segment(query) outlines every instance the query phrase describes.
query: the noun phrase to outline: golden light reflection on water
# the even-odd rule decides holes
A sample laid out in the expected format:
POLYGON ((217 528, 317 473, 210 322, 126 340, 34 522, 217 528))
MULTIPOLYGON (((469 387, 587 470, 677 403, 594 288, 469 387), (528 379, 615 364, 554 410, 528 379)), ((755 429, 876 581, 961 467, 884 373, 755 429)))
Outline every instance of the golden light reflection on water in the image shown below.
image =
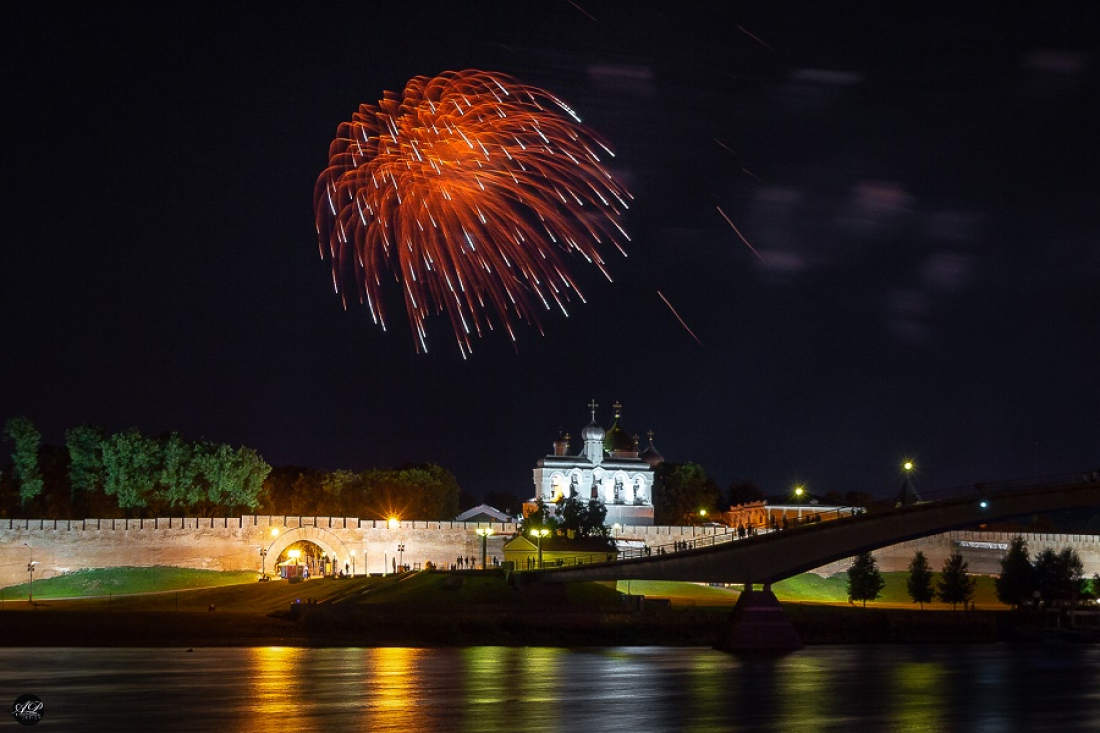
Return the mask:
POLYGON ((250 668, 245 675, 252 683, 253 712, 262 715, 285 715, 296 714, 301 705, 295 691, 295 681, 299 676, 298 665, 301 659, 301 650, 296 648, 280 647, 255 647, 243 651, 250 668))
POLYGON ((948 727, 943 719, 944 700, 947 692, 946 683, 949 673, 943 664, 928 662, 911 662, 898 665, 895 669, 892 687, 900 693, 891 708, 898 729, 913 733, 932 733, 943 730, 948 727))
POLYGON ((364 667, 371 672, 363 679, 364 721, 363 730, 402 730, 413 731, 423 728, 422 698, 430 692, 422 685, 420 664, 427 650, 412 648, 376 648, 363 650, 364 667))

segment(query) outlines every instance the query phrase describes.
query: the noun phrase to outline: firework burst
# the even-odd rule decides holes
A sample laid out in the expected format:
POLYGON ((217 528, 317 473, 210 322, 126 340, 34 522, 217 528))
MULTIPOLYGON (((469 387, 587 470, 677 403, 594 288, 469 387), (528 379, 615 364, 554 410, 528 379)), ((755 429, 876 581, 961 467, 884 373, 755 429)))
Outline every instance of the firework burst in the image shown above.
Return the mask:
POLYGON ((471 351, 471 338, 500 324, 515 341, 515 322, 524 321, 541 329, 538 312, 556 307, 565 312, 571 294, 585 300, 565 267, 564 254, 578 254, 610 278, 600 251, 609 244, 623 253, 622 243, 630 240, 620 222, 631 197, 601 162, 613 155, 564 102, 545 90, 525 85, 505 75, 472 70, 410 79, 402 96, 387 92, 377 106, 363 104, 350 122, 341 123, 329 150, 329 164, 315 183, 314 206, 321 256, 331 258, 334 286, 348 306, 345 285, 353 282, 376 323, 387 326, 381 285, 392 278, 400 285, 418 351, 427 350, 425 318, 446 311, 464 356, 471 351))

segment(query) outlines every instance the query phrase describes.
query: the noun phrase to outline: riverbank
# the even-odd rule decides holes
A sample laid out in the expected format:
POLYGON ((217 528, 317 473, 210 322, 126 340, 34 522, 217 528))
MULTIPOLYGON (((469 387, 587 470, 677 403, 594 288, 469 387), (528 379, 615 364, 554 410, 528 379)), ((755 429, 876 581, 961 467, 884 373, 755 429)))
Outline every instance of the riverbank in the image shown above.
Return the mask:
MULTIPOLYGON (((723 635, 738 592, 725 588, 669 583, 575 583, 518 587, 499 572, 424 572, 291 583, 284 581, 238 583, 216 587, 91 596, 0 602, 0 647, 176 647, 263 646, 326 647, 564 646, 569 647, 621 645, 711 646, 723 635)), ((897 603, 867 606, 786 600, 781 605, 804 644, 901 643, 984 643, 1041 637, 1042 618, 1015 615, 1005 610, 945 610, 942 606, 923 610, 897 603)))

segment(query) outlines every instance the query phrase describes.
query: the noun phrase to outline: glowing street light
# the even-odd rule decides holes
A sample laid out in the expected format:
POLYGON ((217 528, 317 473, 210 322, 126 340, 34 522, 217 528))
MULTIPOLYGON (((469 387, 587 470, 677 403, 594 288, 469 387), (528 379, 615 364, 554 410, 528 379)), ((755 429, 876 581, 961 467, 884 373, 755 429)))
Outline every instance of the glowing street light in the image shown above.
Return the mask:
POLYGON ((797 499, 801 500, 805 492, 804 486, 799 485, 794 486, 794 494, 797 499))
POLYGON ((395 529, 399 528, 400 524, 400 520, 396 517, 390 517, 387 524, 389 529, 395 529))
POLYGON ((913 461, 907 459, 903 464, 903 469, 908 473, 912 471, 915 467, 913 461))
POLYGON ((530 531, 530 534, 536 538, 538 553, 538 568, 541 569, 543 565, 543 560, 541 544, 542 539, 550 535, 550 530, 546 528, 535 528, 530 531))
POLYGON ((487 567, 486 561, 487 549, 487 543, 488 537, 495 533, 492 528, 477 528, 476 533, 482 538, 481 547, 481 566, 483 570, 487 567))

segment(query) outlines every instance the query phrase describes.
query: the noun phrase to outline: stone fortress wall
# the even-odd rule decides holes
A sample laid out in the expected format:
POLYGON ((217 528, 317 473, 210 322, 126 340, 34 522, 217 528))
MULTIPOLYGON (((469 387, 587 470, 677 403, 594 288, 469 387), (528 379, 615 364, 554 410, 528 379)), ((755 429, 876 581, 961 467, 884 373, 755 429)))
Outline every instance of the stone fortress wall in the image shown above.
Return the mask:
MULTIPOLYGON (((442 522, 365 520, 353 517, 244 516, 232 518, 183 518, 50 520, 0 519, 0 588, 28 580, 27 564, 34 561, 36 581, 88 568, 135 566, 170 566, 203 569, 272 571, 281 552, 296 541, 309 540, 338 560, 338 567, 353 566, 357 574, 390 572, 395 559, 409 565, 449 567, 459 556, 480 559, 481 541, 477 529, 493 529, 487 543, 488 557, 502 559, 502 545, 519 530, 515 523, 442 522)), ((995 573, 1012 534, 987 532, 951 532, 884 548, 874 553, 883 571, 905 571, 916 549, 923 550, 936 571, 954 549, 960 549, 974 573, 995 573)), ((627 526, 614 528, 612 536, 657 547, 678 541, 724 534, 729 531, 723 526, 627 526)), ((1100 572, 1100 537, 1089 535, 1025 534, 1032 556, 1044 548, 1074 547, 1082 558, 1087 576, 1100 572)), ((823 576, 845 571, 851 562, 845 559, 814 570, 823 576)))

